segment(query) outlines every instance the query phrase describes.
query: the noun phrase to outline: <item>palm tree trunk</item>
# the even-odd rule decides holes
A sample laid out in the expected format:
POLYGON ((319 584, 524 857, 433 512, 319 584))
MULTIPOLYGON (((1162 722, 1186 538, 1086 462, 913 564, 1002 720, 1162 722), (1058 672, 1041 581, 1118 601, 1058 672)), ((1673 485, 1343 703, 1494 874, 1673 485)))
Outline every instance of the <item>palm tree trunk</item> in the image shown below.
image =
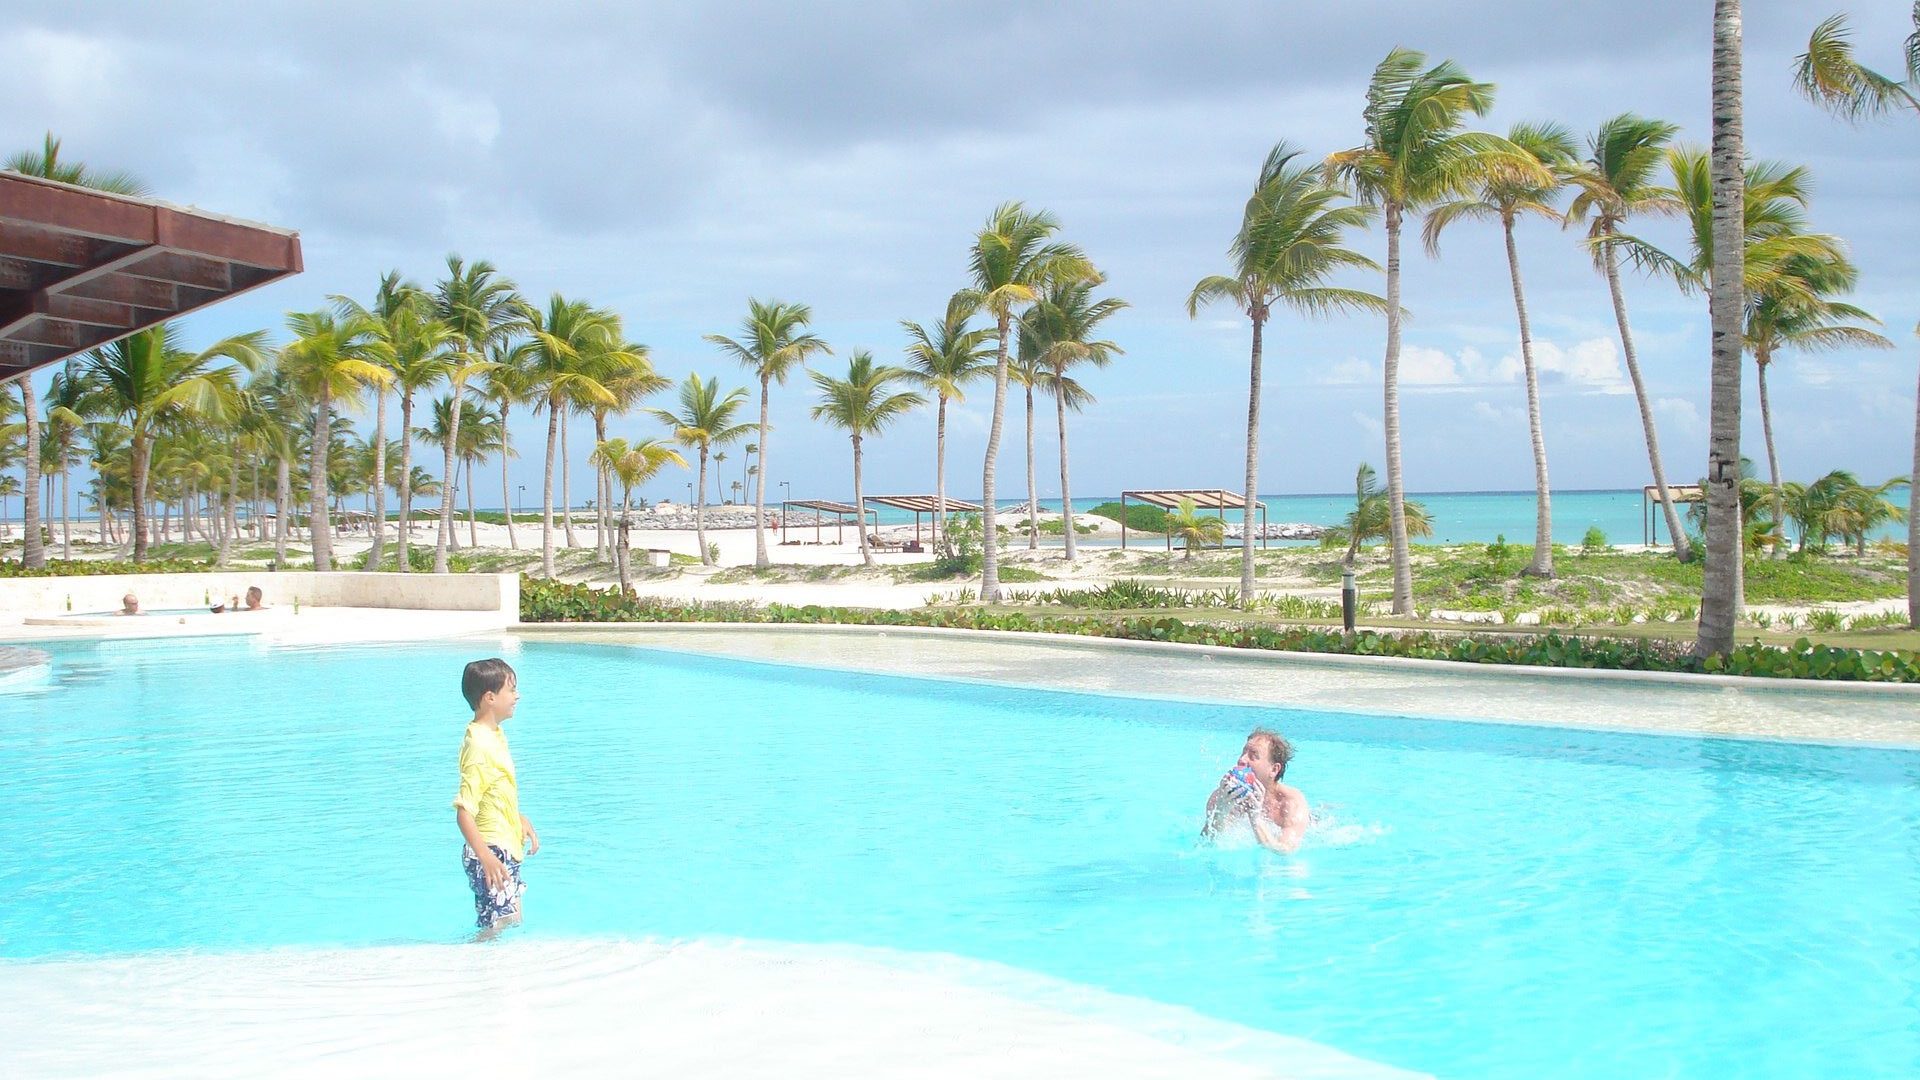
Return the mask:
POLYGON ((1529 315, 1527 311, 1511 215, 1503 220, 1507 256, 1519 330, 1527 399, 1529 430, 1536 482, 1536 533, 1533 558, 1524 574, 1550 579, 1553 574, 1550 484, 1541 413, 1537 369, 1533 358, 1529 315))
POLYGON ((68 561, 72 559, 71 546, 72 542, 70 508, 71 499, 70 480, 73 465, 65 463, 72 457, 70 444, 63 440, 63 465, 60 484, 61 494, 62 558, 68 561))
MULTIPOLYGON (((946 523, 945 473, 944 466, 946 414, 949 397, 945 394, 938 394, 936 441, 936 473, 935 518, 931 533, 932 546, 937 558, 944 554, 947 550, 942 544, 946 523)), ((762 465, 764 477, 764 446, 763 442, 762 465)))
POLYGON ((546 445, 543 490, 542 566, 544 575, 549 579, 554 578, 553 491, 555 457, 558 440, 558 420, 559 406, 551 397, 548 402, 549 426, 546 445))
POLYGON ((1696 651, 1702 657, 1730 652, 1740 612, 1744 555, 1740 491, 1741 380, 1744 349, 1744 163, 1741 70, 1741 0, 1716 0, 1714 23, 1711 162, 1713 195, 1712 229, 1714 248, 1710 285, 1712 355, 1707 482, 1706 552, 1696 651))
POLYGON ((386 390, 382 387, 375 387, 376 400, 375 463, 373 486, 372 533, 370 547, 362 567, 367 570, 378 570, 383 555, 385 512, 385 470, 386 450, 385 427, 385 402, 386 390))
POLYGON ((450 416, 448 437, 444 456, 442 489, 441 526, 437 534, 434 574, 449 573, 448 552, 455 542, 456 519, 455 514, 454 489, 458 475, 456 457, 463 414, 462 386, 456 383, 450 387, 450 416))
POLYGON ((227 491, 223 485, 217 494, 217 508, 219 527, 218 534, 219 538, 215 562, 216 568, 225 568, 230 561, 232 532, 226 527, 226 521, 230 499, 227 491))
POLYGON ((508 418, 509 404, 504 398, 501 402, 501 474, 503 498, 502 503, 504 509, 511 550, 518 550, 514 526, 514 508, 509 487, 508 466, 511 447, 507 424, 508 418))
POLYGON ((700 446, 696 505, 696 535, 700 558, 702 565, 714 565, 710 556, 704 528, 704 511, 706 500, 705 480, 707 475, 708 453, 708 446, 704 444, 700 446))
POLYGON ((310 459, 310 534, 315 572, 326 572, 332 569, 327 462, 330 431, 330 390, 323 381, 315 408, 310 459))
POLYGON ((1413 612, 1410 554, 1405 515, 1402 473, 1398 383, 1401 340, 1401 279, 1400 238, 1403 209, 1396 203, 1388 202, 1385 209, 1388 256, 1386 271, 1387 341, 1384 362, 1384 426, 1393 581, 1392 608, 1394 614, 1409 615, 1413 612))
POLYGON ((1638 363, 1618 272, 1617 253, 1610 241, 1614 231, 1609 226, 1605 235, 1604 264, 1628 373, 1634 389, 1649 455, 1650 468, 1676 556, 1683 561, 1690 559, 1690 547, 1666 481, 1654 417, 1638 363))
POLYGON ((615 559, 621 595, 626 596, 630 590, 630 548, 628 518, 630 507, 630 488, 623 495, 622 506, 618 526, 618 538, 615 554, 615 559))
MULTIPOLYGON (((1784 490, 1771 425, 1770 406, 1767 382, 1767 372, 1771 357, 1770 350, 1763 347, 1756 352, 1758 394, 1773 497, 1772 504, 1773 517, 1777 528, 1782 527, 1784 508, 1784 490)), ((1772 550, 1775 558, 1784 555, 1784 546, 1776 541, 1772 550)), ((1783 531, 1780 538, 1784 539, 1783 531)))
POLYGON ((25 452, 23 485, 23 565, 29 568, 43 568, 47 560, 41 533, 41 453, 37 395, 33 386, 33 376, 30 372, 19 377, 24 417, 25 452))
POLYGON ((770 565, 764 521, 764 485, 767 472, 767 439, 769 428, 769 408, 770 374, 763 370, 761 376, 760 416, 758 430, 758 447, 760 475, 760 482, 755 485, 755 567, 764 568, 770 565))
POLYGON ((1258 482, 1259 431, 1263 356, 1263 327, 1268 314, 1263 306, 1253 314, 1246 452, 1240 587, 1241 609, 1251 608, 1255 592, 1255 569, 1252 539, 1255 527, 1255 494, 1258 482))
POLYGON ((563 497, 565 507, 563 520, 567 547, 573 549, 579 546, 575 535, 571 511, 570 458, 568 443, 567 424, 563 422, 560 428, 560 450, 563 497))
POLYGON ((998 568, 998 533, 995 500, 998 451, 1003 424, 1008 380, 1008 358, 1009 316, 1003 312, 997 316, 997 348, 994 378, 994 400, 983 466, 982 530, 983 537, 981 597, 982 602, 997 603, 1000 599, 998 568))
MULTIPOLYGON (((609 559, 613 558, 612 541, 610 530, 611 477, 604 463, 594 461, 596 484, 596 530, 595 557, 597 563, 604 555, 609 559)), ((606 410, 596 409, 593 415, 596 435, 595 450, 606 441, 606 410)))
POLYGON ((468 515, 470 548, 477 548, 477 524, 474 495, 473 460, 470 458, 465 461, 466 483, 466 488, 468 496, 468 515))
POLYGON ((857 521, 861 524, 858 530, 861 555, 865 567, 870 568, 874 566, 866 525, 862 479, 862 439, 857 433, 852 436, 853 458, 853 478, 857 521))
POLYGON ((1036 489, 1034 439, 1035 419, 1034 396, 1032 385, 1024 385, 1026 409, 1026 474, 1027 484, 1028 544, 1029 550, 1038 550, 1037 494, 1036 489))
MULTIPOLYGON (((284 566, 287 560, 287 550, 291 527, 291 463, 289 455, 281 455, 277 458, 276 497, 276 566, 284 566)), ((140 505, 136 495, 135 509, 140 505)))
MULTIPOLYGON (((1908 532, 1909 536, 1907 562, 1909 628, 1920 629, 1920 493, 1910 487, 1908 494, 1908 532)), ((1909 475, 1914 483, 1920 483, 1920 392, 1917 391, 1913 470, 1909 475)), ((1920 334, 1920 326, 1916 326, 1916 334, 1920 334)))
POLYGON ((399 516, 397 542, 397 570, 401 573, 410 573, 411 505, 413 495, 411 484, 411 451, 413 432, 411 421, 413 409, 413 398, 411 389, 404 389, 401 396, 402 426, 399 497, 399 516))
POLYGON ((1065 403, 1057 380, 1055 390, 1057 425, 1060 445, 1059 458, 1061 481, 1062 519, 1066 561, 1073 563, 1077 558, 1077 551, 1069 476, 1069 461, 1065 403))
POLYGON ((147 431, 136 425, 131 437, 131 529, 133 536, 133 561, 139 563, 145 560, 147 549, 147 491, 150 450, 147 431))

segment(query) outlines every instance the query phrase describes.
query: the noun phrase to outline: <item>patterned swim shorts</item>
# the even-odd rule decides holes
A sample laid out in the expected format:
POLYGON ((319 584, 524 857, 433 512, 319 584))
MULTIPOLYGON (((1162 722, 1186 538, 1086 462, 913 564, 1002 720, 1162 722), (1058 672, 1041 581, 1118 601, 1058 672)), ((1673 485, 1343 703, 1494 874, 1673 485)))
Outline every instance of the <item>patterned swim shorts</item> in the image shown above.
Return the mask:
POLYGON ((470 848, 463 846, 462 854, 464 868, 474 895, 476 912, 476 925, 482 929, 490 928, 499 921, 519 914, 521 897, 526 889, 520 875, 520 861, 512 857, 502 848, 496 845, 488 845, 489 851, 507 868, 506 880, 497 888, 489 888, 480 861, 470 848))

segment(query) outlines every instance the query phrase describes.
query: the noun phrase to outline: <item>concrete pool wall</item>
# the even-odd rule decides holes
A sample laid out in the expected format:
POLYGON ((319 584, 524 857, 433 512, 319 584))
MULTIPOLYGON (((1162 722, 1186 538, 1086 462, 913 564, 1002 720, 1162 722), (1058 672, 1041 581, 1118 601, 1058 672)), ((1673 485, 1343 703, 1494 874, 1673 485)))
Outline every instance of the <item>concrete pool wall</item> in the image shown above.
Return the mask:
POLYGON ((149 609, 191 607, 243 597, 249 587, 260 586, 270 607, 303 606, 485 612, 498 612, 510 623, 518 620, 519 581, 518 574, 455 574, 282 571, 252 571, 47 577, 0 580, 0 612, 36 621, 93 612, 114 613, 130 591, 149 609))

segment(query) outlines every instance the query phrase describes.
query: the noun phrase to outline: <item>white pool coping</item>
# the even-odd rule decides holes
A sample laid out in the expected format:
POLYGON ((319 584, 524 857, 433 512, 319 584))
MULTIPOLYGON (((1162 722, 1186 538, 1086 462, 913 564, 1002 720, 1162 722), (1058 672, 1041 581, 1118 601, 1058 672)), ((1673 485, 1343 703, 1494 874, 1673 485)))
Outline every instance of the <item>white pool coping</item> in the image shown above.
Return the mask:
POLYGON ((1714 736, 1920 749, 1920 686, 1550 668, 1299 653, 1072 636, 940 628, 823 624, 528 623, 513 628, 525 640, 597 641, 830 669, 1172 700, 1277 706, 1352 713, 1690 736, 1714 736))

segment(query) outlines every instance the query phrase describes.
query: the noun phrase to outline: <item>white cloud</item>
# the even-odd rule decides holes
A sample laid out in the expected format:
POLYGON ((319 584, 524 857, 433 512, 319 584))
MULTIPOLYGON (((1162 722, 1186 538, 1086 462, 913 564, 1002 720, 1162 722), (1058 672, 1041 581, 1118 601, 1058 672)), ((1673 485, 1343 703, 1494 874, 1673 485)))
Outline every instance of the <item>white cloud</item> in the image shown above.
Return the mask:
MULTIPOLYGON (((1427 346, 1409 344, 1402 348, 1400 374, 1403 387, 1436 390, 1515 384, 1521 381, 1525 370, 1517 350, 1492 358, 1470 346, 1453 353, 1427 346)), ((1534 357, 1544 383, 1578 386, 1586 392, 1626 393, 1629 389, 1612 339, 1598 337, 1580 341, 1568 348, 1546 340, 1534 343, 1534 357)), ((1341 385, 1376 383, 1383 377, 1380 365, 1350 357, 1331 366, 1319 377, 1322 384, 1341 385)))
POLYGON ((1535 363, 1543 382, 1562 381, 1582 386, 1594 392, 1613 394, 1630 392, 1631 387, 1625 376, 1614 340, 1609 337, 1597 337, 1583 340, 1566 349, 1549 340, 1536 341, 1533 348, 1535 363))
POLYGON ((1355 411, 1350 414, 1356 424, 1371 435, 1377 438, 1384 437, 1384 425, 1381 419, 1359 411, 1355 411))
POLYGON ((1680 429, 1691 432, 1698 432, 1705 429, 1697 406, 1686 398, 1666 397, 1655 399, 1652 404, 1654 411, 1671 419, 1680 429))

